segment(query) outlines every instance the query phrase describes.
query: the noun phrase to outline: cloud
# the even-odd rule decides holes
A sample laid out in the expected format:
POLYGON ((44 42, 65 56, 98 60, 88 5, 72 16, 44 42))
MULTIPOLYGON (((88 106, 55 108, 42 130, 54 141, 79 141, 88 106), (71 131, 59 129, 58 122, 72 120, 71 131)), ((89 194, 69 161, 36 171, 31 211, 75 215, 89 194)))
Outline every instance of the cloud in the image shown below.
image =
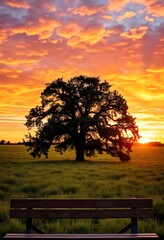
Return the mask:
POLYGON ((74 8, 67 8, 69 9, 67 10, 72 12, 72 14, 83 16, 88 16, 99 13, 104 12, 107 8, 105 4, 96 5, 95 3, 97 2, 95 1, 93 2, 91 3, 93 4, 87 5, 82 5, 78 7, 74 8))
POLYGON ((91 15, 97 13, 97 9, 93 9, 89 8, 86 6, 82 6, 78 8, 69 8, 68 10, 72 12, 72 14, 83 16, 87 15, 91 15))
POLYGON ((159 73, 164 73, 164 68, 160 68, 156 69, 147 69, 148 72, 159 73))
POLYGON ((5 2, 7 6, 9 6, 13 8, 23 8, 27 9, 31 7, 30 6, 28 3, 28 0, 18 0, 20 1, 14 0, 6 0, 5 2))
POLYGON ((13 34, 21 33, 25 33, 30 36, 34 35, 38 35, 39 37, 39 39, 45 39, 49 38, 52 34, 55 28, 59 27, 61 24, 57 21, 53 19, 39 18, 37 22, 34 24, 31 22, 29 22, 26 26, 16 27, 13 28, 12 31, 13 34))
POLYGON ((130 1, 128 0, 124 0, 120 1, 116 0, 110 1, 112 0, 108 0, 108 9, 111 11, 119 11, 126 6, 126 4, 130 1))
POLYGON ((58 36, 68 39, 67 44, 72 47, 83 48, 84 46, 83 44, 89 45, 93 45, 100 41, 103 41, 103 38, 107 35, 107 31, 99 24, 99 25, 94 24, 86 27, 85 28, 77 23, 69 23, 65 26, 60 27, 57 31, 58 36))
POLYGON ((82 43, 86 43, 90 45, 96 44, 98 42, 103 40, 103 37, 107 36, 106 35, 106 30, 100 26, 93 26, 95 27, 90 27, 84 30, 79 37, 79 42, 82 43))
POLYGON ((145 4, 143 5, 149 6, 157 2, 159 0, 133 0, 133 2, 140 4, 145 4))
POLYGON ((80 35, 80 34, 82 30, 81 26, 77 23, 75 22, 71 22, 73 23, 68 23, 68 24, 57 29, 57 34, 61 37, 67 38, 71 38, 71 37, 80 35))
POLYGON ((148 17, 150 16, 146 16, 145 19, 147 22, 154 22, 154 18, 148 17))
POLYGON ((113 17, 109 15, 102 15, 101 18, 107 20, 113 20, 113 17))
POLYGON ((127 11, 129 12, 126 12, 121 16, 118 17, 118 21, 121 21, 128 18, 132 18, 132 17, 136 16, 136 13, 131 11, 127 11))
POLYGON ((129 30, 131 31, 121 33, 120 37, 121 36, 122 37, 129 38, 135 40, 141 39, 147 32, 148 27, 146 26, 142 26, 138 28, 133 28, 129 30))
POLYGON ((2 60, 1 59, 1 63, 8 64, 10 66, 21 66, 19 67, 23 66, 25 67, 25 66, 27 67, 32 65, 37 62, 37 59, 33 58, 27 58, 27 57, 25 58, 21 56, 21 57, 16 58, 18 59, 14 58, 10 58, 10 57, 6 59, 2 60))
POLYGON ((149 14, 150 14, 154 17, 163 17, 164 15, 164 6, 163 1, 155 1, 154 4, 153 4, 149 6, 148 5, 148 10, 149 14))
POLYGON ((3 41, 7 38, 7 35, 6 30, 0 30, 0 44, 4 42, 3 41))

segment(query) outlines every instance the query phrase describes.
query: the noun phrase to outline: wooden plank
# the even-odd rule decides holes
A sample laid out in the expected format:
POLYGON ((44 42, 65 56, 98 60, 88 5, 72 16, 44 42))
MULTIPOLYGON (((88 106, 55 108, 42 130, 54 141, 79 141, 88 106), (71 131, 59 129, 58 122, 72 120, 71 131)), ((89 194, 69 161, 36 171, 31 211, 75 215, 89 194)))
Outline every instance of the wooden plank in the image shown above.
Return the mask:
POLYGON ((155 234, 153 233, 150 233, 146 234, 8 234, 3 238, 6 239, 11 239, 16 240, 20 239, 24 240, 33 239, 51 239, 56 240, 67 239, 71 240, 72 239, 76 240, 81 239, 103 239, 128 239, 138 239, 143 240, 147 239, 151 240, 158 239, 160 238, 155 234))
POLYGON ((11 218, 52 218, 56 219, 61 218, 61 219, 68 218, 115 218, 136 218, 153 217, 154 215, 153 209, 110 209, 112 210, 106 209, 108 210, 100 209, 96 210, 90 209, 92 210, 86 209, 76 209, 66 210, 68 209, 62 210, 49 210, 43 209, 45 210, 23 209, 12 209, 11 211, 10 209, 10 214, 11 218))
POLYGON ((153 204, 152 203, 152 199, 150 198, 139 198, 119 199, 36 199, 30 198, 28 199, 12 199, 11 202, 11 208, 48 208, 98 208, 129 208, 133 207, 138 208, 152 208, 153 204))

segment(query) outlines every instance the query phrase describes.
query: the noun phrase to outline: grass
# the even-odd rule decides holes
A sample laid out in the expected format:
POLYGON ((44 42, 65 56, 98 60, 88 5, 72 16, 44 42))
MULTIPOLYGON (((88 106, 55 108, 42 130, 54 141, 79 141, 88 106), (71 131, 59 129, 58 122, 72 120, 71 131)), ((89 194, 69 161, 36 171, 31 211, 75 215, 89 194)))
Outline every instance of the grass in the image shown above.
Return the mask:
MULTIPOLYGON (((17 220, 9 219, 9 204, 11 198, 35 197, 40 198, 107 198, 142 197, 146 197, 153 198, 155 213, 155 219, 139 220, 139 232, 156 232, 162 239, 164 236, 164 186, 164 166, 163 162, 164 148, 156 147, 135 147, 132 156, 131 162, 127 163, 123 163, 118 160, 105 155, 98 156, 83 163, 74 162, 74 152, 69 152, 64 155, 54 153, 51 148, 49 159, 32 159, 26 151, 24 146, 0 146, 0 170, 1 174, 0 183, 0 234, 1 236, 8 232, 24 232, 25 226, 24 222, 17 220)), ((124 227, 128 220, 111 219, 108 219, 97 222, 90 220, 85 220, 71 221, 67 220, 55 221, 37 221, 37 225, 45 231, 50 233, 57 232, 101 232, 117 232, 124 227)))

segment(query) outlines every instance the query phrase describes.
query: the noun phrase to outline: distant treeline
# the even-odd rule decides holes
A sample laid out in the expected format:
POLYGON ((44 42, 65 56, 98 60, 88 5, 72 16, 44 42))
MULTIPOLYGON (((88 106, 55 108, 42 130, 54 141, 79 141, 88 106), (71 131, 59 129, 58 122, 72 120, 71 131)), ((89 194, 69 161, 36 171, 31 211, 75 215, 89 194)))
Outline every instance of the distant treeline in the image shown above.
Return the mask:
POLYGON ((150 146, 154 147, 155 146, 160 147, 164 147, 164 143, 163 143, 156 141, 155 142, 141 143, 135 143, 134 146, 150 146))
MULTIPOLYGON (((164 143, 159 142, 157 141, 153 141, 155 142, 141 143, 138 142, 133 145, 135 146, 145 146, 160 147, 164 147, 164 143)), ((23 142, 19 142, 13 143, 9 141, 1 140, 0 141, 0 145, 25 145, 25 143, 23 142)), ((27 146, 27 141, 26 144, 27 146)), ((54 145, 53 143, 52 145, 54 145)))
POLYGON ((19 142, 13 143, 9 141, 1 140, 0 141, 0 145, 24 145, 24 142, 19 142))

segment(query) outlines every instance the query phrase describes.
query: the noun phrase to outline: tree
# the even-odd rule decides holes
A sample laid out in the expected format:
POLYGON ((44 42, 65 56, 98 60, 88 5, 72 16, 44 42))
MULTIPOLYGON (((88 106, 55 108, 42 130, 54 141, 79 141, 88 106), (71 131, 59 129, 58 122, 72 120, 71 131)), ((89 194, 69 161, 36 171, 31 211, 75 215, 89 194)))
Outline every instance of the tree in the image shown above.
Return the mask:
POLYGON ((3 145, 7 142, 5 140, 1 140, 0 143, 0 145, 3 145))
POLYGON ((110 91, 111 86, 106 81, 102 81, 97 77, 78 76, 73 78, 66 82, 61 78, 47 84, 41 95, 41 105, 31 109, 28 116, 25 116, 27 120, 25 124, 30 131, 34 127, 37 133, 33 136, 30 134, 26 135, 27 141, 24 143, 29 146, 28 150, 30 150, 33 157, 40 157, 42 154, 48 157, 48 152, 51 145, 54 144, 55 150, 61 153, 67 150, 71 150, 75 149, 76 153, 76 161, 85 161, 85 155, 89 157, 95 156, 96 152, 100 154, 106 152, 114 157, 119 157, 121 161, 126 161, 130 160, 130 155, 133 143, 139 139, 139 131, 134 119, 128 112, 128 108, 126 100, 116 91, 110 91))

